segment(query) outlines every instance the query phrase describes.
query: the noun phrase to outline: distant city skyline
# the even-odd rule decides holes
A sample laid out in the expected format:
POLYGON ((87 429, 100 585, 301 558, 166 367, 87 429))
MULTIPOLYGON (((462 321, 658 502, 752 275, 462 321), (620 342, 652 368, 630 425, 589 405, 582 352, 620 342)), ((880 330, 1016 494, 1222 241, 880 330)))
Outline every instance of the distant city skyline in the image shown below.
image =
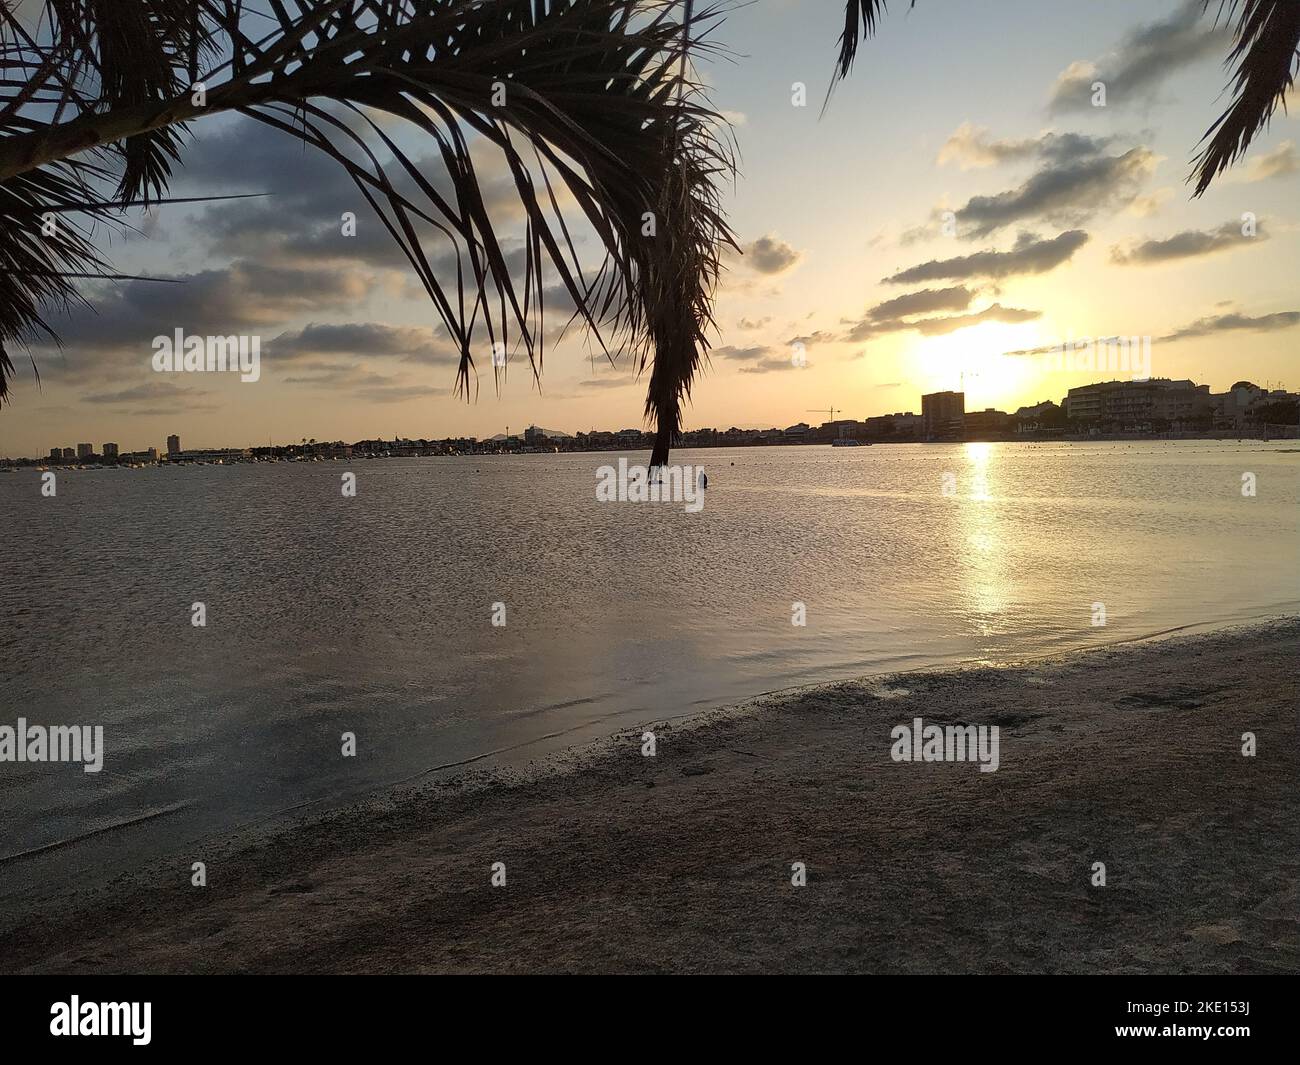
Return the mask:
MULTIPOLYGON (((903 416, 912 418, 928 435, 964 416, 968 424, 981 415, 1035 413, 1044 406, 1056 405, 1072 417, 1071 400, 1074 393, 1094 393, 1109 386, 1118 386, 1120 394, 1148 385, 1176 384, 1179 392, 1218 402, 1204 408, 1240 418, 1252 403, 1271 401, 1284 391, 1279 385, 1236 377, 1231 386, 1217 391, 1207 383, 1186 379, 1155 378, 1108 378, 1074 386, 1059 402, 1050 396, 1006 410, 995 407, 967 406, 964 391, 946 390, 916 397, 916 403, 859 417, 848 411, 833 408, 842 417, 811 421, 801 417, 792 422, 782 420, 764 425, 743 425, 725 420, 717 425, 690 427, 685 434, 739 430, 754 432, 802 426, 813 429, 847 423, 864 423, 903 416), (1240 395, 1232 394, 1240 385, 1250 385, 1240 395)), ((543 428, 533 421, 523 427, 483 436, 475 434, 399 434, 356 438, 353 443, 365 440, 419 441, 474 440, 481 443, 514 440, 574 438, 586 434, 610 435, 646 431, 643 426, 595 427, 571 431, 543 428)), ((150 450, 167 456, 206 450, 254 450, 264 448, 293 448, 305 443, 324 445, 347 443, 346 438, 308 436, 281 441, 200 443, 184 449, 180 433, 169 433, 163 449, 150 445, 127 448, 123 455, 140 455, 150 450)), ((78 442, 74 448, 63 444, 51 446, 47 453, 28 455, 5 455, 0 449, 0 457, 37 461, 41 459, 94 457, 93 444, 78 442)), ((1162 413, 1177 411, 1181 417, 1193 415, 1192 404, 1185 396, 1162 413)), ((1101 416, 1102 403, 1091 396, 1081 397, 1090 416, 1101 416)), ((120 444, 105 442, 103 457, 116 457, 120 444)), ((1300 401, 1300 392, 1288 392, 1286 398, 1300 401)), ((830 413, 832 408, 807 413, 830 413)))

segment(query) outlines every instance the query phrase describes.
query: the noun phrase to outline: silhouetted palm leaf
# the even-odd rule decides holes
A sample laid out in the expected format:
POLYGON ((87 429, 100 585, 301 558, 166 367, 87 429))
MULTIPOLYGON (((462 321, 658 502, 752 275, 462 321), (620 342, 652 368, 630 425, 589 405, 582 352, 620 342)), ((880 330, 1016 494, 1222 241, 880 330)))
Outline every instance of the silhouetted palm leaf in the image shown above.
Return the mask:
POLYGON ((734 172, 731 156, 685 58, 719 14, 666 0, 268 0, 259 11, 239 0, 45 0, 45 34, 32 34, 3 8, 0 61, 26 77, 0 83, 0 215, 29 232, 15 244, 0 236, 0 266, 19 266, 0 287, 0 343, 46 330, 41 307, 78 298, 65 273, 74 268, 97 273, 104 266, 83 236, 73 232, 54 247, 30 238, 32 220, 48 207, 69 211, 104 197, 94 191, 115 177, 121 199, 142 202, 164 191, 187 124, 210 114, 238 111, 311 143, 343 166, 403 250, 461 353, 458 386, 468 394, 478 332, 525 352, 539 374, 543 355, 542 292, 548 272, 556 275, 599 344, 615 336, 640 369, 652 365, 646 409, 658 427, 654 458, 661 462, 680 427, 680 408, 706 349, 711 301, 724 245, 735 245, 720 209, 715 179, 734 172), (472 133, 492 142, 506 159, 527 219, 523 286, 516 286, 494 229, 470 151, 472 133), (370 116, 384 111, 413 125, 433 142, 449 176, 453 195, 447 198, 370 116), (578 259, 551 182, 564 185, 607 253, 598 271, 578 259), (456 249, 456 287, 434 274, 420 236, 431 225, 456 249), (373 152, 382 142, 413 192, 401 192, 373 152), (206 85, 206 101, 197 104, 188 90, 195 77, 206 85), (641 235, 653 215, 654 236, 641 235))
MULTIPOLYGON (((1203 139, 1209 142, 1197 157, 1192 177, 1196 180, 1194 195, 1201 196, 1216 176, 1242 156, 1257 133, 1267 125, 1279 104, 1285 107, 1284 96, 1292 88, 1300 60, 1300 0, 1220 0, 1217 18, 1236 18, 1234 45, 1227 62, 1236 66, 1232 87, 1235 94, 1233 104, 1215 121, 1203 139)), ((1207 9, 1214 0, 1205 0, 1207 9)))

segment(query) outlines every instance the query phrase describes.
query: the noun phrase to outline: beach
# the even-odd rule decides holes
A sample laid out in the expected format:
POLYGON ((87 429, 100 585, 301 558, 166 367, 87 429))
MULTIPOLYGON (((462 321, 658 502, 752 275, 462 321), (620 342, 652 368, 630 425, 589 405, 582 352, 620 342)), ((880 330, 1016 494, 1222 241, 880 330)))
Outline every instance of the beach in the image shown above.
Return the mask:
POLYGON ((1300 619, 1130 643, 1008 665, 903 673, 775 693, 740 705, 629 729, 517 770, 469 768, 452 779, 409 787, 258 839, 228 836, 67 900, 63 906, 0 935, 4 971, 82 973, 360 973, 449 972, 1293 973, 1300 970, 1300 805, 1296 662, 1300 619), (976 762, 895 762, 890 730, 920 718, 927 724, 998 726, 1001 746, 997 771, 983 773, 976 762), (206 863, 207 887, 190 886, 194 861, 206 863), (1255 734, 1256 754, 1242 755, 1246 732, 1255 734))

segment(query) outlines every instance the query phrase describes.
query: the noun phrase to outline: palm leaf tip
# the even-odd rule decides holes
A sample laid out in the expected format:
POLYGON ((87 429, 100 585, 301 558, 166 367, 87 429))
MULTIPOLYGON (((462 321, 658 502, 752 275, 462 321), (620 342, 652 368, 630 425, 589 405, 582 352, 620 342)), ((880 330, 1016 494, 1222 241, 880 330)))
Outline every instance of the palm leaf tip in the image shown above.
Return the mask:
MULTIPOLYGON (((1201 197, 1216 177, 1242 156, 1258 133, 1265 128, 1279 105, 1285 106, 1285 95, 1293 88, 1300 59, 1300 2, 1296 0, 1219 0, 1217 18, 1235 18, 1234 44, 1226 63, 1236 68, 1230 83, 1234 101, 1214 122, 1201 140, 1205 146, 1195 158, 1189 181, 1195 181, 1193 197, 1201 197)), ((1205 0, 1206 11, 1214 0, 1205 0)))
MULTIPOLYGON (((879 20, 887 11, 887 0, 847 0, 846 5, 844 29, 839 40, 839 54, 837 62, 838 79, 842 80, 850 73, 860 41, 875 34, 879 20)), ((909 10, 915 6, 915 0, 911 0, 909 10)))

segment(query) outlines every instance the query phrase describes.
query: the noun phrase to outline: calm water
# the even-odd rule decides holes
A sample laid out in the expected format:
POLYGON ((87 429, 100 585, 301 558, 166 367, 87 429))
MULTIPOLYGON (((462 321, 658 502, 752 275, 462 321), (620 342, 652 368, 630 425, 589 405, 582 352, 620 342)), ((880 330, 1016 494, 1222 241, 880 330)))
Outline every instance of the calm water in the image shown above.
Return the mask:
POLYGON ((313 800, 332 802, 488 752, 516 762, 652 719, 681 715, 789 686, 967 660, 997 662, 1196 625, 1227 624, 1300 610, 1300 458, 1295 443, 1146 442, 1133 444, 949 445, 677 451, 673 461, 704 465, 711 479, 703 512, 687 515, 681 505, 596 503, 596 472, 613 454, 428 459, 60 473, 57 499, 41 498, 37 472, 0 474, 0 515, 7 533, 0 590, 0 723, 104 724, 105 769, 94 776, 73 765, 0 764, 0 855, 15 854, 178 806, 162 817, 0 866, 0 908, 70 882, 101 883, 121 867, 313 800), (341 497, 340 472, 358 472, 357 498, 341 497), (340 758, 341 732, 357 734, 358 757, 340 758), (192 602, 207 604, 207 627, 191 626, 192 602), (1241 496, 1244 471, 1258 477, 1257 497, 1241 496), (791 625, 793 602, 806 603, 807 627, 791 625), (506 627, 491 626, 492 603, 506 603, 506 627), (1092 626, 1093 603, 1105 604, 1107 626, 1092 626), (942 495, 943 474, 955 475, 956 496, 942 495))

